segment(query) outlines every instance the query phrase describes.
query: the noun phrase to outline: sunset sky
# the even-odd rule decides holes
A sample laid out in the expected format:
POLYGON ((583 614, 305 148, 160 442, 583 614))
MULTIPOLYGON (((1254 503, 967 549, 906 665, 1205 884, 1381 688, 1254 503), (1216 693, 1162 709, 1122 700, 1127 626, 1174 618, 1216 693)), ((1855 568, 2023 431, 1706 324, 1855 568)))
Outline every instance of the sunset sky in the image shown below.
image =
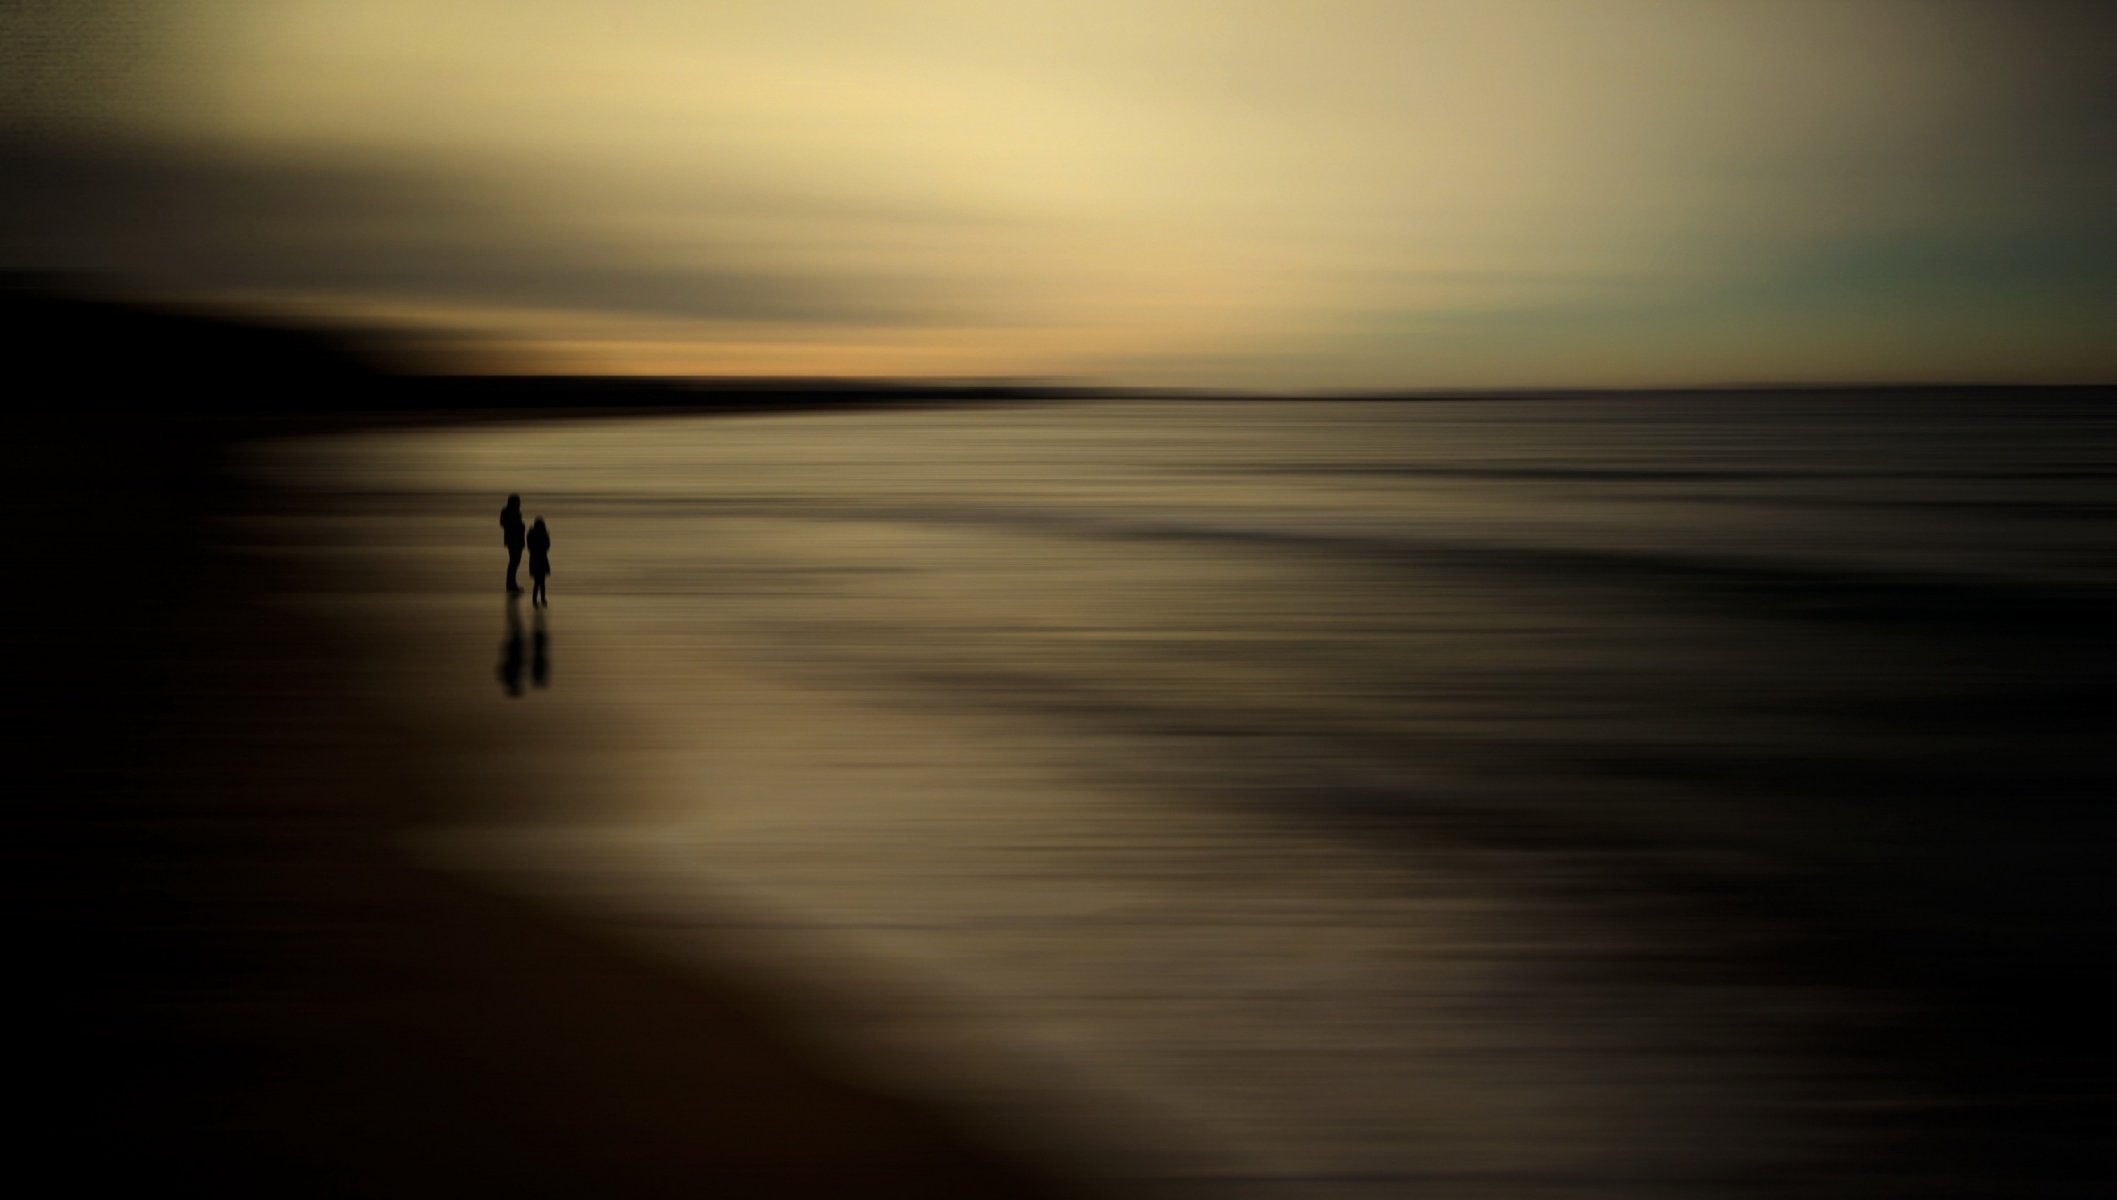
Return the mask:
POLYGON ((241 302, 416 332, 438 362, 519 371, 1057 376, 1120 383, 1280 389, 1970 379, 2062 382, 2117 379, 2116 5, 2022 0, 563 0, 17 0, 0 11, 0 268, 85 271, 142 296, 241 302))

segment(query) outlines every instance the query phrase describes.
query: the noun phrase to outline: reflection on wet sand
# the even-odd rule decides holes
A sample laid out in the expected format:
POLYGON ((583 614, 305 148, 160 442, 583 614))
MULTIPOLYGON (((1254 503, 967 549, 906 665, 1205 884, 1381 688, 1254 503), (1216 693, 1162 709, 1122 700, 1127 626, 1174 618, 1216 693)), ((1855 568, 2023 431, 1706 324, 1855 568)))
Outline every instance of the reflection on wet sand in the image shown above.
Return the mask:
POLYGON ((498 676, 508 696, 520 697, 523 693, 522 678, 524 663, 524 643, 519 612, 518 595, 512 592, 507 596, 506 611, 506 635, 503 640, 498 676))
POLYGON ((531 672, 534 685, 540 689, 549 686, 551 672, 550 657, 550 640, 547 628, 546 610, 540 607, 535 610, 533 621, 532 660, 531 672))
MULTIPOLYGON (((520 593, 509 593, 506 599, 506 633, 502 643, 498 676, 507 696, 522 697, 525 656, 525 646, 519 609, 521 600, 520 593)), ((534 609, 528 668, 531 679, 537 688, 547 688, 551 682, 550 640, 544 608, 534 609)))

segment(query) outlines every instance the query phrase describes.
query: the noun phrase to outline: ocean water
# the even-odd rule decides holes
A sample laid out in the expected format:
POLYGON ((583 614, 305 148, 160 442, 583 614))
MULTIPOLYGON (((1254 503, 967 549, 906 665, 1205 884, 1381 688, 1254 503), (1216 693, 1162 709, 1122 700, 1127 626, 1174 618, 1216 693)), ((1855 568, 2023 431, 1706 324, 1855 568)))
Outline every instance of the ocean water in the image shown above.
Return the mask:
POLYGON ((1256 1197, 2061 1195, 2092 1176, 2107 1062, 2089 1050, 2109 920, 2111 615, 2117 577, 2117 411, 2075 395, 1775 395, 1408 402, 1105 401, 917 411, 563 421, 370 432, 258 445, 250 466, 286 503, 238 535, 309 570, 296 602, 330 613, 366 650, 373 692, 473 803, 408 839, 406 851, 594 919, 652 952, 741 964, 808 997, 808 1032, 876 1072, 1144 1195, 1256 1197), (551 609, 503 601, 496 510, 510 491, 552 528, 551 609))

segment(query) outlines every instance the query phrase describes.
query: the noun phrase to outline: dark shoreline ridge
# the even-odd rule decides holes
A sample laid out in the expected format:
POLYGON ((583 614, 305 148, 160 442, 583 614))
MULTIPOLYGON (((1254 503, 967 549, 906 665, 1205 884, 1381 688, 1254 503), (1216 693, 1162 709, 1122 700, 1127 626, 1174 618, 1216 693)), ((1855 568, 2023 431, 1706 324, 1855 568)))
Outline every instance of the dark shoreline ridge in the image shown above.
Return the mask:
POLYGON ((534 417, 698 413, 749 413, 912 408, 1130 398, 1274 402, 1293 400, 1389 402, 1603 399, 1652 395, 1714 400, 1773 396, 1930 401, 2023 394, 2096 402, 2117 399, 2117 383, 2037 384, 1955 381, 1916 383, 1738 383, 1656 387, 1343 389, 1235 391, 1174 387, 1127 387, 1035 379, 784 377, 694 377, 434 374, 411 371, 387 350, 388 335, 258 320, 246 315, 118 302, 20 285, 0 288, 0 322, 31 355, 47 354, 52 377, 68 379, 102 411, 238 420, 415 421, 522 415, 534 417))

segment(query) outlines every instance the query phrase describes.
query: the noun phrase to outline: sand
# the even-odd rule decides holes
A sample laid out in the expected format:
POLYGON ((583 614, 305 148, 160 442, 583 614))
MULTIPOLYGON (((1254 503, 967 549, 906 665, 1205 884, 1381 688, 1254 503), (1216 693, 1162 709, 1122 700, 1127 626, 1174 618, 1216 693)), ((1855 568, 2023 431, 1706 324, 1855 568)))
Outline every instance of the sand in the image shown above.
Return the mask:
POLYGON ((16 908, 26 919, 17 972, 39 1048, 20 1077, 36 1111, 23 1143, 66 1194, 441 1196, 1031 1196, 1081 1193, 1062 1173, 860 1079, 783 1026, 783 998, 693 962, 680 975, 553 915, 413 862, 400 834, 477 798, 438 788, 388 722, 349 699, 358 668, 336 636, 270 596, 281 587, 269 562, 226 545, 228 518, 270 501, 217 478, 217 434, 176 440, 167 429, 118 445, 75 427, 36 431, 41 462, 15 476, 23 579, 7 621, 18 763, 16 908))

